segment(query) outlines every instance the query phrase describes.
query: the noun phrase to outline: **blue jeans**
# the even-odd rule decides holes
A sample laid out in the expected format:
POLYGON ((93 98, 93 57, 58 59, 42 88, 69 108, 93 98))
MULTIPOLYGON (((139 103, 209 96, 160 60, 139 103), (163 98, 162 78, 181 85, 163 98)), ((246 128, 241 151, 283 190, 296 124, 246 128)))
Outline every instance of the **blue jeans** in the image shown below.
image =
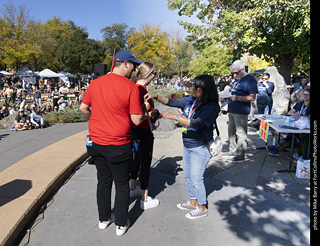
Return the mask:
MULTIPOLYGON (((206 190, 204 184, 204 172, 207 165, 211 157, 210 153, 205 145, 200 146, 195 148, 188 148, 184 147, 183 152, 183 164, 184 174, 187 184, 188 192, 191 199, 196 199, 199 205, 203 205, 206 204, 206 190)), ((209 145, 213 142, 211 141, 209 145)))

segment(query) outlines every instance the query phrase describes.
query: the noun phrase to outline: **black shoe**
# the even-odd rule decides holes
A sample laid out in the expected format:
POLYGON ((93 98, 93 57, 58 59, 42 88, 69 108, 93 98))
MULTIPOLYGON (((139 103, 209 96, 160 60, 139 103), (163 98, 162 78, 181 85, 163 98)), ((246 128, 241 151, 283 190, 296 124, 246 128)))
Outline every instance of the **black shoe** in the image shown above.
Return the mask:
POLYGON ((233 157, 229 159, 228 160, 228 161, 233 162, 241 162, 245 160, 245 158, 237 156, 233 157))

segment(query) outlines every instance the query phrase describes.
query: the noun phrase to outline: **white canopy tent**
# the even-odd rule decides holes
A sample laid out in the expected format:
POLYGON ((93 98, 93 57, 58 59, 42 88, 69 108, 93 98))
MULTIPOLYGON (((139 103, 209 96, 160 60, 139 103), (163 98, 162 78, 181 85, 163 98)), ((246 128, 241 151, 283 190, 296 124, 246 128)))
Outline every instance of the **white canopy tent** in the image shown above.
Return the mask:
POLYGON ((2 74, 4 76, 10 76, 14 74, 7 72, 3 70, 1 72, 0 70, 0 74, 2 74))
POLYGON ((61 75, 52 71, 53 70, 47 69, 45 69, 43 70, 39 73, 40 78, 41 77, 61 77, 61 75))

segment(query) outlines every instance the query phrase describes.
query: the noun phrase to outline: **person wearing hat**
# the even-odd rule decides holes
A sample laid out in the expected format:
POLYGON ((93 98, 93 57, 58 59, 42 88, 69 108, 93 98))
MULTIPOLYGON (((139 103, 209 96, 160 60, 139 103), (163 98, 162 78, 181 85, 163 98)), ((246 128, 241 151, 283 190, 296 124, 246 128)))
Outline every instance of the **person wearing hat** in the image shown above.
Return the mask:
POLYGON ((79 95, 79 102, 81 103, 84 97, 86 92, 86 88, 84 87, 82 87, 80 92, 79 95))
POLYGON ((15 118, 14 125, 16 131, 19 130, 26 130, 31 129, 31 124, 29 119, 27 115, 25 115, 24 110, 25 109, 20 109, 18 114, 15 118))
POLYGON ((80 110, 89 120, 89 135, 93 142, 88 151, 88 155, 92 157, 96 166, 98 183, 97 188, 97 200, 99 219, 99 229, 105 229, 114 221, 116 225, 116 235, 121 236, 126 232, 130 225, 128 218, 129 199, 130 189, 129 190, 130 169, 133 159, 131 141, 132 141, 131 132, 132 123, 139 125, 146 119, 145 112, 145 104, 141 105, 138 88, 129 79, 137 64, 143 63, 136 59, 130 51, 121 51, 115 55, 113 71, 92 81, 86 93, 80 106, 80 110), (115 197, 114 216, 111 212, 111 192, 113 181, 115 184, 116 193, 115 197))

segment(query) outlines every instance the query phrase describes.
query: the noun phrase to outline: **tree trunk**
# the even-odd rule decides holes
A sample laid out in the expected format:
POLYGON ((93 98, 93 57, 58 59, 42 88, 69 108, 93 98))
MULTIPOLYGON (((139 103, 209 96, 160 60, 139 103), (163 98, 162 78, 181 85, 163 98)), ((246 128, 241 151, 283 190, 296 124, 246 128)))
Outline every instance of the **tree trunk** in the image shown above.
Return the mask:
POLYGON ((284 77, 286 84, 290 84, 290 80, 292 68, 294 63, 293 61, 297 54, 297 52, 293 52, 295 53, 288 54, 284 54, 280 56, 279 63, 280 66, 279 73, 284 77))

